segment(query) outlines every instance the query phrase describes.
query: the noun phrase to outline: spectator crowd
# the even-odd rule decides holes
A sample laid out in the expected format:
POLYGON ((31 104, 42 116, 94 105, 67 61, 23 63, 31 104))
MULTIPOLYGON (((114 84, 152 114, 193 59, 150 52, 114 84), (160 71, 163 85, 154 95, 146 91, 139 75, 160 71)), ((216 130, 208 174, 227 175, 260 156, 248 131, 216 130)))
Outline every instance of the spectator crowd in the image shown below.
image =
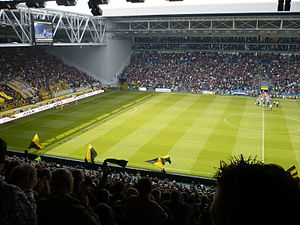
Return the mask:
POLYGON ((272 92, 284 92, 288 94, 300 94, 300 75, 298 71, 300 71, 300 56, 296 55, 253 54, 239 53, 232 54, 189 52, 159 52, 143 51, 141 52, 135 52, 132 57, 131 62, 125 69, 121 77, 126 78, 130 87, 145 87, 150 89, 159 88, 169 88, 173 90, 194 91, 203 90, 220 92, 224 91, 241 90, 247 90, 253 93, 257 93, 261 81, 267 81, 270 85, 272 92))
MULTIPOLYGON (((277 94, 284 93, 290 95, 300 95, 300 59, 300 55, 265 53, 249 53, 233 52, 229 53, 211 52, 187 51, 169 52, 147 51, 136 51, 132 56, 130 64, 125 68, 120 77, 127 79, 128 83, 130 87, 144 87, 149 89, 162 88, 169 88, 175 91, 186 91, 190 92, 209 91, 213 91, 217 93, 230 92, 236 90, 245 91, 253 96, 258 94, 259 85, 261 81, 267 81, 270 85, 272 92, 277 94)), ((19 104, 27 104, 41 100, 42 94, 52 93, 61 87, 69 90, 84 87, 89 87, 95 80, 77 69, 66 64, 60 59, 46 52, 39 48, 18 48, 14 51, 2 47, 0 61, 0 92, 4 92, 8 96, 12 97, 12 99, 5 99, 5 103, 22 102, 19 104), (8 81, 18 80, 28 84, 36 93, 32 99, 26 99, 17 92, 8 86, 8 81)), ((196 41, 205 42, 206 38, 200 39, 186 39, 192 43, 196 41)), ((234 41, 242 41, 252 43, 253 39, 244 39, 238 38, 234 41)), ((231 44, 233 40, 224 38, 223 42, 231 44)), ((163 39, 161 44, 166 44, 163 39)), ((175 38, 173 42, 179 41, 175 38)))
POLYGON ((235 225, 243 224, 248 225, 256 224, 261 225, 298 225, 298 215, 300 203, 300 195, 299 180, 292 177, 290 173, 279 166, 274 164, 265 164, 255 159, 234 156, 228 164, 222 160, 215 176, 217 188, 194 183, 180 183, 166 179, 159 179, 154 177, 134 175, 125 171, 117 173, 111 171, 107 164, 103 163, 98 170, 87 170, 78 166, 72 167, 52 162, 31 161, 23 157, 12 157, 7 159, 6 155, 7 143, 0 138, 0 224, 11 225, 100 225, 235 225))
POLYGON ((0 87, 0 92, 3 92, 14 99, 6 102, 10 103, 16 101, 20 101, 27 102, 22 97, 20 93, 14 90, 7 85, 7 82, 17 80, 27 83, 37 94, 37 96, 41 94, 41 90, 48 93, 52 93, 59 90, 52 90, 50 89, 63 83, 67 86, 64 88, 73 89, 88 86, 90 86, 95 80, 89 76, 75 68, 64 63, 62 60, 55 56, 49 54, 41 48, 14 48, 14 51, 10 48, 0 48, 0 76, 1 80, 0 87))
MULTIPOLYGON (((98 170, 86 170, 82 167, 71 167, 56 163, 31 161, 26 158, 13 156, 8 159, 5 163, 1 174, 3 181, 12 186, 26 198, 28 202, 20 197, 14 201, 22 201, 16 209, 4 209, 0 206, 1 215, 8 215, 0 220, 0 224, 50 224, 94 225, 99 224, 103 225, 166 224, 199 224, 202 215, 207 213, 211 204, 215 190, 214 186, 207 186, 193 182, 189 184, 177 182, 173 180, 150 177, 142 177, 138 174, 132 174, 125 171, 116 173, 106 165, 102 165, 98 170), (22 222, 16 220, 13 213, 20 213, 23 218, 22 222)), ((2 190, 0 184, 0 203, 8 193, 2 190)))
POLYGON ((281 37, 266 35, 262 35, 258 36, 254 36, 250 37, 242 36, 188 36, 163 37, 160 36, 134 37, 133 50, 172 51, 176 50, 195 51, 215 51, 213 52, 220 51, 259 52, 280 53, 298 53, 300 49, 299 42, 300 44, 300 39, 297 37, 281 37))

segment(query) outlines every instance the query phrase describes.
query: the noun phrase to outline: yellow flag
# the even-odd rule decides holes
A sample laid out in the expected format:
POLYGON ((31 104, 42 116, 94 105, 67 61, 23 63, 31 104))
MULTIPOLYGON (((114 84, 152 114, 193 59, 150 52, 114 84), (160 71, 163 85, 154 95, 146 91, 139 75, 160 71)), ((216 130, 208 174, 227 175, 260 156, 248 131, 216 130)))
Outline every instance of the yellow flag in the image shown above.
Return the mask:
POLYGON ((171 162, 170 155, 166 155, 164 156, 150 160, 144 162, 146 162, 151 163, 161 169, 163 169, 166 162, 170 163, 171 165, 171 162))
POLYGON ((86 150, 85 158, 85 162, 90 162, 94 163, 94 159, 96 158, 97 154, 97 153, 94 148, 93 148, 91 144, 89 144, 86 150))
POLYGON ((33 148, 40 149, 44 149, 45 147, 41 142, 39 138, 38 134, 35 134, 35 135, 32 140, 32 141, 29 146, 28 149, 33 148))

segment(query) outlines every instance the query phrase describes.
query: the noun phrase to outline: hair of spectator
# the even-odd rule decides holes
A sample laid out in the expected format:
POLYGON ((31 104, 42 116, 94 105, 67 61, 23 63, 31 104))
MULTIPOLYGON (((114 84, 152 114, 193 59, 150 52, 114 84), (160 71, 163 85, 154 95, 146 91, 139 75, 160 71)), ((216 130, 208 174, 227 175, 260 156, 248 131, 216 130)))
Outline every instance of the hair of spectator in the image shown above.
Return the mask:
POLYGON ((152 186, 151 180, 147 177, 143 177, 138 181, 137 186, 137 188, 140 194, 147 194, 151 192, 152 186))
POLYGON ((273 164, 265 164, 259 161, 255 158, 250 157, 246 159, 242 155, 239 157, 233 157, 228 164, 221 160, 220 167, 215 176, 217 180, 217 192, 211 210, 216 225, 220 224, 224 225, 253 224, 286 224, 297 224, 296 216, 299 209, 299 186, 295 179, 280 166, 273 164))
POLYGON ((74 185, 73 177, 71 172, 67 169, 58 169, 52 173, 52 176, 50 184, 51 188, 51 191, 58 194, 63 194, 63 195, 72 193, 74 185))
POLYGON ((7 148, 7 144, 1 137, 0 139, 0 164, 3 163, 4 163, 6 155, 7 148))
POLYGON ((10 183, 15 185, 19 187, 24 190, 28 190, 33 189, 37 182, 37 173, 35 167, 30 164, 24 163, 13 168, 9 176, 9 179, 10 183))

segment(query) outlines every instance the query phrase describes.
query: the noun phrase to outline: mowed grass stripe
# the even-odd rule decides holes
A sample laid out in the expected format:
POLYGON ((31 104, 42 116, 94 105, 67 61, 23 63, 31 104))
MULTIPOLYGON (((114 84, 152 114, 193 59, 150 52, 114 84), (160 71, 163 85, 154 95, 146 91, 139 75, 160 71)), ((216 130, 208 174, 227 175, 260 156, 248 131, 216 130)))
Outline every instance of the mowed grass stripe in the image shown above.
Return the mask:
POLYGON ((274 140, 272 144, 273 144, 271 149, 270 147, 270 151, 272 151, 272 154, 269 161, 277 163, 283 166, 287 169, 293 165, 300 166, 300 113, 299 115, 300 109, 300 105, 295 103, 294 101, 286 101, 278 108, 273 109, 279 111, 283 119, 284 124, 288 132, 284 134, 280 135, 275 135, 272 139, 274 140), (273 154, 277 154, 282 155, 281 157, 275 156, 273 154), (277 150, 273 153, 272 149, 277 150), (280 138, 279 141, 275 139, 280 138), (274 162, 273 157, 275 157, 274 162))
MULTIPOLYGON (((60 140, 64 141, 65 138, 74 138, 74 136, 78 135, 79 132, 85 132, 92 127, 97 126, 97 123, 102 122, 105 120, 109 119, 124 112, 125 111, 130 110, 130 108, 143 102, 147 100, 153 96, 153 94, 149 94, 151 95, 146 95, 139 98, 127 104, 124 104, 121 106, 108 113, 104 113, 100 114, 101 115, 93 118, 93 119, 79 125, 62 133, 57 136, 53 137, 49 140, 48 139, 45 143, 46 146, 58 140, 60 140)), ((61 141, 57 143, 59 145, 61 141)))
POLYGON ((58 116, 66 120, 74 121, 78 124, 85 123, 90 120, 94 119, 100 115, 108 113, 112 113, 115 110, 117 110, 124 105, 148 96, 152 94, 148 93, 132 92, 124 91, 124 92, 116 90, 117 91, 113 91, 110 95, 103 96, 99 95, 99 97, 79 104, 77 108, 75 103, 74 104, 64 108, 64 110, 57 110, 57 114, 50 115, 48 119, 51 120, 51 119, 56 120, 58 116), (76 107, 77 111, 73 108, 76 107))
MULTIPOLYGON (((94 148, 98 149, 100 153, 103 151, 103 141, 98 138, 110 132, 114 129, 118 129, 126 121, 130 120, 136 116, 136 112, 145 110, 153 105, 157 104, 157 103, 162 101, 163 98, 158 93, 154 98, 145 100, 146 102, 143 103, 143 110, 138 106, 140 105, 134 106, 121 114, 118 114, 112 117, 109 117, 109 119, 96 124, 91 128, 87 131, 81 134, 76 136, 64 143, 58 143, 60 145, 52 146, 47 150, 47 154, 59 156, 66 156, 73 155, 70 157, 76 158, 76 156, 81 156, 85 153, 85 149, 88 144, 93 144, 94 148)), ((105 116, 106 114, 102 115, 105 116)))
POLYGON ((284 113, 284 115, 286 115, 290 117, 295 119, 294 122, 295 124, 288 123, 288 127, 292 132, 290 133, 290 137, 291 143, 292 144, 295 157, 294 159, 290 160, 292 161, 286 165, 287 167, 285 168, 289 168, 293 162, 293 160, 295 160, 294 163, 299 170, 300 166, 300 113, 299 115, 300 109, 300 104, 298 100, 298 104, 295 104, 295 101, 287 101, 289 102, 285 102, 282 109, 284 113))
MULTIPOLYGON (((245 104, 245 98, 239 98, 218 96, 213 107, 209 110, 207 115, 203 116, 204 122, 203 120, 203 124, 206 129, 201 131, 201 135, 204 139, 201 145, 201 151, 196 152, 195 159, 194 163, 189 165, 189 169, 192 171, 200 171, 204 174, 211 174, 214 172, 214 168, 219 165, 220 160, 229 158, 232 153, 233 148, 235 141, 236 136, 238 129, 233 129, 224 122, 224 118, 229 115, 235 113, 239 113, 243 112, 245 104)), ((237 118, 237 124, 240 124, 240 119, 237 118)))
POLYGON ((202 96, 192 105, 188 109, 182 117, 177 119, 179 120, 176 123, 176 129, 180 131, 180 135, 177 136, 172 147, 171 145, 168 153, 171 157, 172 161, 172 165, 166 165, 167 171, 172 171, 178 173, 191 173, 189 166, 194 162, 195 158, 195 154, 198 154, 200 141, 199 137, 201 128, 203 126, 202 122, 203 116, 208 108, 214 103, 216 96, 202 96))
MULTIPOLYGON (((152 109, 148 109, 153 112, 146 111, 144 116, 143 114, 137 115, 137 117, 133 123, 141 121, 144 121, 143 125, 137 129, 132 131, 127 137, 121 140, 109 149, 106 150, 104 154, 104 158, 116 154, 120 157, 129 160, 129 164, 134 161, 132 156, 136 154, 141 154, 137 162, 144 163, 140 160, 144 158, 147 160, 146 154, 150 154, 155 151, 156 146, 155 145, 150 149, 147 148, 147 143, 167 126, 187 107, 193 103, 189 100, 188 95, 176 94, 178 95, 172 95, 167 98, 168 103, 167 105, 169 106, 158 112, 155 110, 153 111, 154 108, 162 108, 158 105, 154 105, 152 109), (146 120, 144 119, 147 114, 146 118, 151 118, 151 120, 146 120), (146 147, 147 151, 143 151, 146 147), (148 115, 152 115, 151 117, 148 115)), ((162 145, 159 146, 162 152, 164 151, 162 145)), ((166 143, 166 138, 163 143, 166 143)), ((169 95, 168 93, 163 95, 169 95)))
POLYGON ((26 117, 0 125, 1 138, 5 139, 8 143, 9 149, 23 151, 28 147, 34 134, 37 133, 41 136, 45 138, 49 135, 49 131, 54 133, 57 132, 57 129, 45 129, 40 127, 39 125, 49 121, 46 119, 44 119, 45 115, 53 113, 54 109, 51 109, 46 111, 26 117))
POLYGON ((207 107, 203 102, 202 96, 192 95, 186 95, 186 97, 182 99, 175 109, 174 107, 168 109, 170 115, 161 116, 152 124, 148 124, 151 130, 158 128, 155 132, 152 132, 152 134, 138 152, 137 152, 130 158, 130 162, 135 162, 137 166, 137 164, 146 164, 143 166, 146 167, 153 168, 153 165, 144 163, 144 161, 159 157, 167 154, 171 155, 172 162, 175 163, 177 158, 170 151, 180 138, 181 138, 194 122, 197 117, 198 119, 198 111, 201 111, 201 103, 203 103, 202 109, 207 107), (145 159, 142 161, 139 159, 145 159))
POLYGON ((105 93, 78 101, 78 106, 74 103, 67 106, 62 110, 60 109, 52 109, 42 112, 7 123, 0 125, 0 129, 1 137, 7 141, 10 149, 24 151, 28 146, 34 134, 38 133, 42 141, 50 139, 54 136, 58 135, 76 127, 96 116, 102 113, 109 112, 114 109, 119 108, 123 105, 132 102, 133 100, 141 98, 142 96, 151 95, 151 93, 131 92, 122 92, 123 95, 129 95, 127 100, 122 102, 118 101, 118 103, 111 101, 115 98, 120 95, 120 91, 113 91, 105 93), (92 105, 94 108, 89 110, 85 109, 88 105, 92 105), (75 116, 76 112, 80 112, 81 116, 80 118, 75 116), (45 126, 44 124, 51 124, 50 127, 45 126), (109 98, 111 102, 107 102, 106 98, 109 98), (68 121, 64 119, 68 117, 68 121), (63 121, 61 123, 57 121, 63 121))
MULTIPOLYGON (((246 103, 244 107, 244 111, 239 114, 232 115, 231 119, 235 117, 240 118, 240 126, 232 129, 239 129, 236 135, 235 142, 232 153, 233 157, 242 154, 246 157, 257 157, 257 159, 261 159, 262 154, 261 153, 262 141, 261 128, 262 124, 261 107, 254 105, 254 98, 245 98, 246 103)), ((229 119, 227 122, 230 123, 233 121, 229 119)), ((234 123, 230 125, 235 125, 234 123)))
MULTIPOLYGON (((115 117, 111 120, 106 121, 104 124, 100 124, 92 129, 68 142, 57 147, 51 150, 48 154, 57 154, 62 155, 66 154, 62 152, 63 148, 74 149, 69 151, 69 153, 76 155, 77 151, 84 152, 87 145, 92 144, 98 153, 97 161, 103 161, 108 150, 117 143, 128 136, 132 132, 133 132, 145 123, 152 120, 156 116, 161 113, 172 104, 176 104, 176 102, 169 100, 175 97, 174 96, 165 94, 157 94, 153 99, 139 107, 136 113, 124 113, 115 117), (81 141, 81 144, 78 143, 81 141)), ((120 149, 119 151, 115 151, 111 154, 110 152, 108 157, 118 156, 120 149)), ((185 97, 182 94, 181 97, 185 97)))
POLYGON ((289 130, 287 123, 291 122, 294 123, 294 121, 290 121, 285 117, 288 116, 284 114, 281 107, 280 108, 276 108, 272 111, 265 110, 265 163, 277 163, 281 165, 286 165, 288 161, 293 160, 295 157, 293 150, 293 145, 292 147, 289 130))

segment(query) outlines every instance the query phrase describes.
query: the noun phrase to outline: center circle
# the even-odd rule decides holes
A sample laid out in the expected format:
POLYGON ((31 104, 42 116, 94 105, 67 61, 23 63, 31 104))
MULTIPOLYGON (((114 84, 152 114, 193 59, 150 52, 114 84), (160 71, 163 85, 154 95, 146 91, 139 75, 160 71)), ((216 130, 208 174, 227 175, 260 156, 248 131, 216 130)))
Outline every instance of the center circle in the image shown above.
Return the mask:
MULTIPOLYGON (((300 132, 300 120, 290 117, 286 117, 284 118, 280 115, 272 114, 268 113, 264 113, 264 133, 283 134, 300 132)), ((251 132, 262 132, 263 121, 262 120, 262 113, 241 113, 239 114, 233 114, 229 115, 224 118, 224 122, 229 126, 233 128, 239 129, 251 132)))

